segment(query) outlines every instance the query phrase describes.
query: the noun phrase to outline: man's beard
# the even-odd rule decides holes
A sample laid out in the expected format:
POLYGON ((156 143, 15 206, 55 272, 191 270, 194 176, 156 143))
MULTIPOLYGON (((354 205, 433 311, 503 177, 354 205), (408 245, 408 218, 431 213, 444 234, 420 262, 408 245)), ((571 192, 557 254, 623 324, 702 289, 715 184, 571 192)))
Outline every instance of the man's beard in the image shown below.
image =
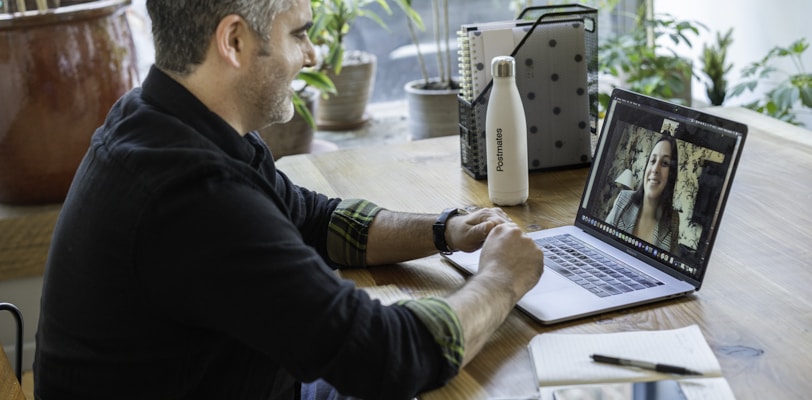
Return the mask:
POLYGON ((292 92, 289 86, 290 82, 283 82, 281 77, 272 76, 270 72, 266 71, 261 71, 261 68, 254 68, 243 81, 239 90, 243 91, 248 101, 249 106, 254 108, 255 116, 259 126, 253 128, 252 130, 259 129, 277 123, 284 123, 290 121, 294 115, 294 109, 292 99, 292 92), (281 83, 285 85, 285 88, 280 88, 281 83), (255 77, 263 77, 258 79, 255 77))

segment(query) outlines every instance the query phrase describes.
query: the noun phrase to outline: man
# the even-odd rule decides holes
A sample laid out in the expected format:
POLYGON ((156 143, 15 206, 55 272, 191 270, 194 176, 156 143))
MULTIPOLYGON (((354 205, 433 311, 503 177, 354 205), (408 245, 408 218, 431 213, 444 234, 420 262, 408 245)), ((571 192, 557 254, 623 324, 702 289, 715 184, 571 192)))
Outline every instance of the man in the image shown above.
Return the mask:
POLYGON ((312 21, 309 0, 148 0, 156 48, 156 61, 143 85, 120 98, 94 136, 89 151, 78 170, 55 230, 44 283, 35 368, 36 398, 231 399, 289 399, 317 394, 306 382, 318 380, 343 394, 367 398, 404 399, 447 382, 475 355, 520 298, 541 277, 543 253, 499 209, 485 209, 466 215, 446 214, 445 231, 434 240, 431 228, 438 216, 396 213, 362 200, 331 199, 295 185, 280 171, 254 130, 292 117, 290 83, 301 68, 315 64, 314 51, 306 32, 312 21), (332 273, 331 267, 389 264, 437 253, 436 247, 470 251, 484 247, 480 272, 448 297, 416 300, 384 307, 332 273))

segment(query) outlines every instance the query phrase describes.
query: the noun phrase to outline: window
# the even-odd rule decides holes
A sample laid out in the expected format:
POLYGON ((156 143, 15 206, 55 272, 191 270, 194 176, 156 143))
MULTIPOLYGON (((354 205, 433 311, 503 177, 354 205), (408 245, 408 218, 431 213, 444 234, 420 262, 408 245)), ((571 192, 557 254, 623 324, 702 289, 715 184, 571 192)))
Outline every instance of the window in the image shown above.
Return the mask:
MULTIPOLYGON (((401 100, 405 99, 404 85, 410 81, 422 78, 414 47, 409 36, 405 14, 392 3, 393 15, 386 15, 382 12, 378 13, 387 25, 388 30, 382 28, 375 22, 366 18, 358 19, 353 25, 346 39, 347 49, 361 50, 375 54, 377 58, 376 80, 370 102, 379 102, 401 100)), ((513 18, 513 12, 509 8, 509 0, 449 0, 449 22, 452 74, 458 77, 456 32, 462 24, 504 20, 513 18)), ((413 1, 415 9, 422 17, 427 29, 417 34, 421 43, 420 48, 425 60, 430 78, 439 76, 432 27, 431 1, 425 0, 413 1)))
MULTIPOLYGON (((346 39, 347 49, 367 51, 377 56, 376 80, 370 102, 380 102, 401 100, 405 98, 404 86, 407 82, 422 78, 414 47, 408 33, 405 14, 392 3, 393 14, 389 16, 382 12, 377 13, 387 25, 388 30, 381 27, 376 22, 366 18, 361 18, 354 23, 346 39)), ((508 20, 514 18, 514 12, 510 8, 510 4, 517 2, 506 0, 449 0, 449 23, 452 71, 453 76, 459 76, 457 54, 456 31, 464 24, 508 20)), ((436 56, 437 52, 432 29, 432 2, 428 0, 417 0, 413 6, 423 19, 427 30, 418 33, 421 44, 420 49, 425 59, 430 77, 439 76, 436 56)), ((634 22, 633 18, 642 0, 619 0, 615 12, 604 15, 599 11, 599 33, 615 31, 612 27, 634 22)), ((556 2, 533 2, 546 4, 556 2)))

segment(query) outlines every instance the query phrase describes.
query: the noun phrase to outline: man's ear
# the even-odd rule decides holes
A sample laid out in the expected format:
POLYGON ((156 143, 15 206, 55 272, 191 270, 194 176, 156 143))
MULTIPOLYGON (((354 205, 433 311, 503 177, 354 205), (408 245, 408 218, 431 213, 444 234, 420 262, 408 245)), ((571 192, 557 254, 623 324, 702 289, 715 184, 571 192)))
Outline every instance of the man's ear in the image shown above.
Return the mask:
POLYGON ((232 14, 223 18, 218 25, 214 37, 214 46, 217 53, 222 60, 233 67, 238 68, 242 65, 244 58, 247 54, 247 41, 250 39, 251 31, 242 17, 232 14))

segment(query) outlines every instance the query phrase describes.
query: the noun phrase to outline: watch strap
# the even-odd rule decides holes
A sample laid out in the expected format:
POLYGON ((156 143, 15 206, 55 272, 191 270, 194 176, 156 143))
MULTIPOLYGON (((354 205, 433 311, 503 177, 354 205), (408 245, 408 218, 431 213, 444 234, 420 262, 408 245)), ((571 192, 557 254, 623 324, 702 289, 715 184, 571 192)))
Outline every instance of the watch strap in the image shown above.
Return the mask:
POLYGON ((449 218, 455 215, 462 214, 466 214, 465 210, 457 208, 449 208, 444 210, 443 210, 434 223, 432 228, 433 234, 433 238, 436 249, 442 254, 451 254, 454 250, 448 244, 445 239, 446 224, 449 218))

